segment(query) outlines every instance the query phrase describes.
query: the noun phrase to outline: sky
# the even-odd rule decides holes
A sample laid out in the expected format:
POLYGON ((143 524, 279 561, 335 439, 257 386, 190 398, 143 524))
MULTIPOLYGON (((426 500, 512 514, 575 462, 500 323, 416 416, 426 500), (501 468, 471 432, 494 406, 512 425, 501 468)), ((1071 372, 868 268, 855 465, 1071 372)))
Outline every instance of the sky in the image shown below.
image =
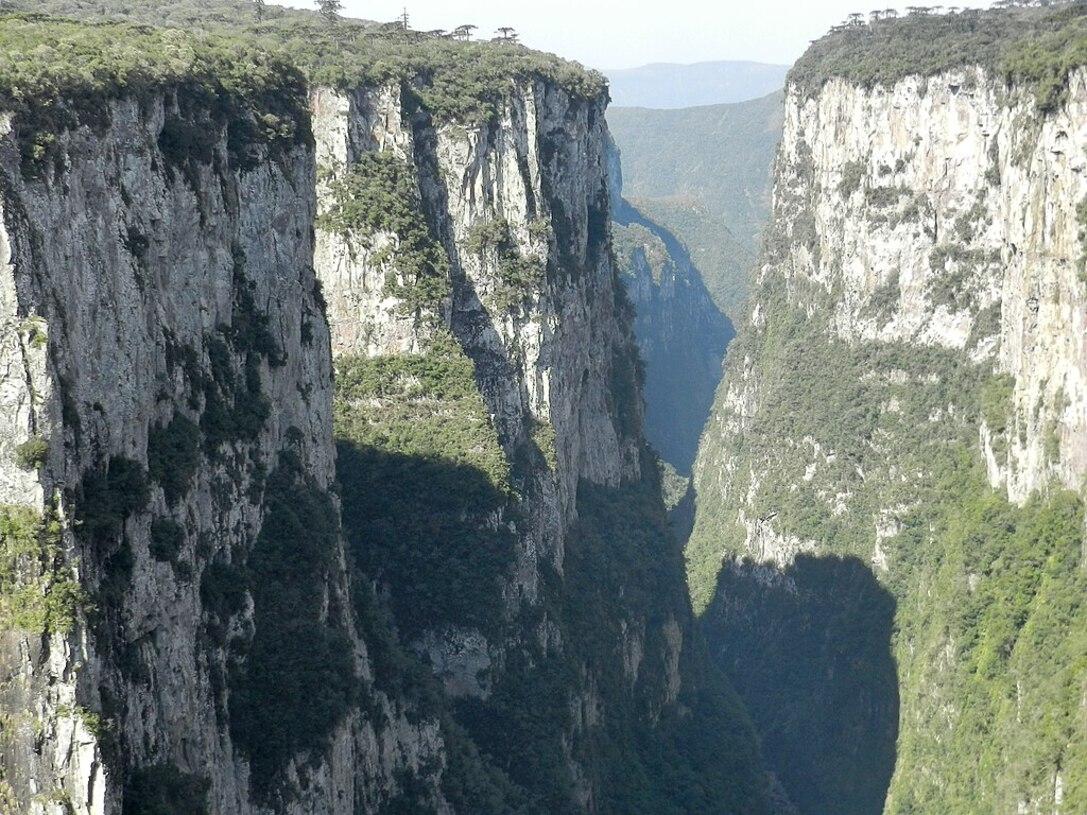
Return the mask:
MULTIPOLYGON (((452 29, 461 24, 477 25, 477 38, 491 37, 500 25, 515 28, 522 43, 601 70, 630 68, 656 62, 689 63, 722 60, 740 60, 789 65, 801 55, 809 43, 854 12, 869 13, 869 5, 848 0, 670 0, 664 3, 607 3, 597 0, 470 0, 343 0, 343 15, 390 22, 407 10, 412 30, 452 29)), ((991 3, 958 0, 957 7, 985 8, 991 3)), ((296 0, 282 4, 313 9, 315 3, 296 0)), ((895 5, 869 0, 873 7, 889 8, 895 5)), ((913 0, 908 5, 928 5, 924 0, 913 0)))

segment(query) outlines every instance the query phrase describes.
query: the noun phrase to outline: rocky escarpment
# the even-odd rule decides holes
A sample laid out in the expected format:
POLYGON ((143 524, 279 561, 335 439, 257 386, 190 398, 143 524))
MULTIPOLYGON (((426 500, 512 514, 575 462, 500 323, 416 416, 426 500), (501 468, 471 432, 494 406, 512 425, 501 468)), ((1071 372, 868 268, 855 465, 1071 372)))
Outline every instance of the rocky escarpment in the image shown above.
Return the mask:
MULTIPOLYGON (((352 459, 423 490, 438 485, 442 500, 421 498, 426 512, 440 518, 451 550, 472 538, 457 564, 425 557, 433 542, 418 534, 412 568, 404 569, 403 542, 374 520, 408 508, 369 497, 370 481, 345 480, 345 502, 371 509, 347 514, 363 569, 385 581, 402 635, 428 660, 457 704, 457 717, 485 752, 504 759, 513 780, 560 807, 607 808, 628 795, 664 802, 656 780, 662 769, 646 753, 654 739, 669 743, 687 728, 682 721, 651 727, 633 738, 619 735, 647 712, 651 722, 669 718, 683 700, 722 717, 740 716, 715 699, 696 644, 674 549, 660 511, 655 461, 641 449, 640 376, 630 333, 631 309, 611 260, 602 101, 538 80, 515 84, 496 100, 494 115, 486 121, 444 122, 393 87, 317 95, 315 126, 324 181, 316 260, 328 302, 338 374, 345 383, 339 398, 341 462, 352 459), (422 218, 374 219, 381 191, 357 182, 360 171, 381 165, 389 183, 417 201, 422 218), (404 454, 435 457, 429 485, 418 480, 404 454), (634 576, 628 566, 661 558, 670 565, 657 576, 634 576), (647 783, 631 787, 616 774, 622 766, 644 766, 647 783), (526 694, 550 700, 527 722, 520 711, 526 694), (471 450, 455 450, 450 438, 459 431, 472 436, 471 450), (449 357, 462 359, 460 373, 433 367, 449 357), (389 394, 402 392, 415 407, 404 413, 389 394), (607 573, 616 577, 602 593, 588 587, 607 573), (634 513, 626 520, 611 514, 623 503, 634 513), (569 794, 554 790, 572 781, 569 794)), ((725 761, 737 777, 751 771, 739 717, 737 751, 725 761)), ((753 795, 742 783, 735 800, 753 795)))
POLYGON ((816 45, 795 70, 787 93, 785 127, 775 173, 774 206, 752 309, 735 345, 694 472, 699 514, 688 556, 694 590, 718 658, 741 688, 776 764, 793 761, 789 790, 819 778, 798 801, 803 811, 820 811, 829 800, 851 800, 857 811, 1065 811, 1084 773, 1076 728, 1027 722, 1080 719, 1083 706, 1063 693, 1082 679, 1071 653, 1078 648, 1081 527, 1084 287, 1081 212, 1086 189, 1080 140, 1087 92, 1083 70, 1072 70, 1055 87, 1032 84, 1045 69, 1032 62, 1081 25, 1082 12, 1070 6, 1056 12, 1016 9, 938 17, 918 14, 846 27, 816 45), (813 760, 806 744, 839 731, 845 721, 869 747, 858 763, 813 760), (906 42, 934 42, 924 61, 910 63, 906 42), (783 662, 740 658, 757 641, 783 662), (781 711, 782 693, 810 700, 809 710, 781 711), (801 678, 785 692, 770 676, 775 669, 801 678), (792 631, 767 641, 760 633, 775 625, 792 631), (872 620, 884 641, 871 640, 872 620))
MULTIPOLYGON (((56 35, 64 53, 117 61, 106 86, 46 63, 50 77, 82 94, 23 98, 14 86, 3 146, 3 430, 0 471, 1 802, 31 812, 325 812, 694 811, 708 797, 717 807, 761 812, 768 794, 754 737, 732 694, 706 661, 683 588, 681 556, 665 524, 655 460, 642 448, 638 366, 630 334, 630 308, 611 262, 601 85, 582 71, 508 45, 466 47, 439 40, 424 72, 407 59, 397 75, 312 86, 289 61, 237 55, 237 45, 144 29, 14 20, 4 36, 56 35), (508 61, 509 74, 488 74, 492 48, 508 61), (451 87, 474 87, 464 98, 441 95, 451 87)), ((295 44, 370 37, 349 25, 293 28, 293 17, 281 29, 295 44)))
POLYGON ((313 270, 314 163, 303 99, 295 98, 296 138, 237 145, 228 129, 255 114, 239 99, 224 112, 196 104, 181 90, 165 89, 148 99, 123 99, 105 107, 106 128, 60 131, 41 162, 20 161, 19 144, 9 123, 3 156, 7 397, 17 409, 5 412, 4 517, 24 522, 25 550, 17 553, 14 525, 7 529, 8 579, 32 576, 50 614, 42 628, 4 618, 5 786, 14 800, 37 811, 118 812, 123 798, 164 796, 219 811, 246 812, 273 800, 294 800, 284 811, 349 811, 366 786, 391 788, 393 772, 438 755, 436 724, 405 725, 395 704, 374 695, 385 722, 345 714, 350 684, 371 674, 366 647, 348 613, 348 581, 334 500, 330 363, 326 327, 313 270), (310 526, 314 547, 292 580, 318 593, 309 598, 274 597, 254 583, 277 586, 274 524, 310 526), (317 688, 331 677, 300 677, 298 691, 271 690, 287 670, 279 660, 318 659, 332 646, 348 649, 327 669, 342 686, 317 688), (287 733, 253 705, 283 717, 294 704, 306 710, 310 734, 287 733), (343 711, 313 715, 309 694, 319 691, 343 711), (293 760, 310 749, 316 754, 304 767, 293 760), (287 493, 300 503, 289 513, 283 507, 287 493), (243 666, 263 663, 264 678, 243 666), (266 750, 262 738, 284 740, 266 750), (15 451, 34 449, 30 462, 15 451))

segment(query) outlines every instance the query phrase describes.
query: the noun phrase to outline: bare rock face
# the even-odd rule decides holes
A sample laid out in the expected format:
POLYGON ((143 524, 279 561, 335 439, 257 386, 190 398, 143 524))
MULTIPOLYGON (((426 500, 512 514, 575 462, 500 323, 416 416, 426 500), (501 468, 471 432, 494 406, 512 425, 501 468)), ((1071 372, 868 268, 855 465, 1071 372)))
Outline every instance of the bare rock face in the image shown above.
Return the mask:
MULTIPOLYGON (((888 87, 863 88, 835 79, 810 99, 793 88, 786 105, 785 133, 777 164, 774 213, 760 279, 780 279, 797 307, 828 317, 830 335, 842 340, 909 344, 954 350, 1011 378, 1013 410, 1004 427, 983 429, 979 440, 992 483, 1018 504, 1053 482, 1078 490, 1087 467, 1084 451, 1085 359, 1081 345, 1087 304, 1082 279, 1080 205, 1087 192, 1081 134, 1087 95, 1087 74, 1072 74, 1067 103, 1053 115, 1038 117, 1029 94, 1010 95, 982 70, 970 68, 927 78, 911 77, 888 87)), ((721 394, 713 432, 721 436, 739 431, 757 408, 758 390, 740 363, 721 394)), ((728 462, 703 460, 704 485, 727 476, 728 462)), ((749 318, 753 326, 765 327, 765 305, 755 304, 749 318)), ((812 448, 812 467, 836 452, 812 448)), ((765 544, 765 529, 755 534, 765 544)))
MULTIPOLYGON (((247 754, 224 719, 234 687, 232 661, 243 657, 262 614, 242 585, 231 610, 216 605, 214 577, 242 572, 270 511, 269 484, 289 456, 305 474, 307 488, 323 494, 334 480, 329 341, 313 270, 314 156, 304 140, 244 163, 230 152, 223 129, 206 134, 207 157, 190 154, 168 140, 171 133, 207 124, 167 92, 148 101, 121 100, 111 105, 105 131, 82 128, 60 133, 41 173, 23 172, 12 135, 3 144, 3 397, 4 403, 0 501, 9 515, 22 507, 56 525, 54 590, 61 573, 77 578, 81 593, 75 618, 33 637, 17 628, 3 632, 3 708, 20 712, 4 733, 4 789, 36 812, 118 813, 123 785, 147 781, 131 767, 161 767, 167 790, 204 792, 211 812, 254 812, 247 754), (18 468, 16 448, 36 439, 43 447, 30 467, 18 468)), ((284 767, 290 812, 353 812, 356 783, 389 786, 393 773, 441 750, 435 723, 407 726, 395 708, 379 699, 389 717, 379 726, 357 715, 343 718, 329 733, 331 747, 318 761, 284 767)), ((313 613, 352 640, 355 670, 368 675, 367 649, 336 602, 348 593, 343 552, 332 548, 322 569, 323 592, 313 613)))
MULTIPOLYGON (((1083 374, 1084 359, 1077 344, 1084 312, 1078 207, 1087 191, 1083 177, 1084 153, 1076 147, 1087 97, 1087 77, 1080 71, 1070 78, 1068 103, 1054 115, 1039 118, 1028 95, 1008 99, 993 79, 975 68, 923 79, 904 80, 890 89, 864 91, 840 82, 831 82, 817 99, 790 104, 786 130, 791 155, 811 157, 806 182, 823 191, 814 204, 815 229, 821 240, 797 267, 828 290, 840 291, 833 322, 840 336, 932 344, 965 351, 974 359, 992 359, 995 368, 1014 377, 1015 414, 1008 435, 1007 456, 995 456, 990 479, 1006 486, 1010 498, 1020 502, 1054 478, 1070 488, 1079 488, 1087 462, 1075 439, 1082 437, 1083 374), (1058 433, 1060 453, 1046 452, 1048 432, 1058 433)), ((798 174, 779 193, 784 197, 798 192, 798 174)))

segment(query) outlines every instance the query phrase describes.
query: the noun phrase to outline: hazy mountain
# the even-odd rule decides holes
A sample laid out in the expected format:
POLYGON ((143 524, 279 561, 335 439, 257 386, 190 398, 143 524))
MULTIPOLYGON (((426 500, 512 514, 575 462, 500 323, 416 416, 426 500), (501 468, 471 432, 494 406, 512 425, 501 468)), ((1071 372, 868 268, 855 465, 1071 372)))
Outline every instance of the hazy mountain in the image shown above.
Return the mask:
POLYGON ((622 157, 624 196, 650 218, 668 227, 687 247, 717 305, 733 318, 738 318, 746 298, 747 282, 756 253, 759 234, 768 212, 771 166, 774 151, 781 134, 782 94, 778 92, 747 102, 670 110, 611 107, 608 112, 608 124, 622 157))
POLYGON ((654 63, 630 69, 616 69, 603 71, 609 80, 612 104, 616 106, 630 106, 665 109, 674 109, 751 100, 783 88, 788 66, 739 61, 713 61, 690 64, 654 63))

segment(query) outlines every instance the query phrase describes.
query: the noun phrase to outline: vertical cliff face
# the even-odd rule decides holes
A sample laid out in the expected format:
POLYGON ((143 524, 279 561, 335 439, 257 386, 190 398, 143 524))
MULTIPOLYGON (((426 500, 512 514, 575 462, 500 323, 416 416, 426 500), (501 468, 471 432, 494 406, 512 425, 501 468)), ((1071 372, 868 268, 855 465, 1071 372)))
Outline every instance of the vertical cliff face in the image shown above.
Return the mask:
MULTIPOLYGON (((6 779, 22 802, 38 794, 70 800, 77 811, 116 811, 125 774, 131 765, 170 765, 206 785, 218 807, 247 811, 246 776, 220 723, 228 668, 225 638, 252 635, 252 606, 233 621, 207 607, 204 587, 212 571, 244 560, 263 524, 265 479, 278 468, 280 453, 292 448, 320 490, 332 482, 330 389, 324 321, 314 298, 309 227, 312 216, 312 162, 305 144, 284 145, 276 163, 264 153, 246 173, 206 109, 182 110, 176 94, 166 92, 146 101, 127 100, 109 105, 105 129, 79 128, 59 133, 45 161, 20 168, 19 146, 9 126, 4 151, 5 319, 29 330, 12 350, 24 374, 5 380, 27 409, 7 415, 4 504, 21 506, 58 524, 52 565, 74 574, 82 588, 74 617, 44 636, 5 632, 9 689, 29 718, 5 736, 17 749, 6 779), (16 471, 9 448, 29 440, 41 441, 41 453, 25 472, 16 471), (171 136, 196 127, 214 128, 201 146, 170 144, 171 136), (211 626, 220 625, 220 642, 209 642, 211 626)), ((345 591, 342 566, 330 565, 329 592, 345 591)))
MULTIPOLYGON (((1084 311, 1078 207, 1084 196, 1081 156, 1073 148, 1086 94, 1080 72, 1069 78, 1069 102, 1052 116, 1038 117, 1028 93, 1011 96, 977 68, 868 89, 834 79, 814 98, 795 90, 790 98, 775 184, 775 218, 759 283, 778 286, 777 298, 826 322, 826 335, 846 343, 869 342, 953 351, 1009 377, 1011 412, 994 428, 984 421, 979 430, 990 480, 1017 503, 1055 482, 1077 490, 1085 470, 1079 445, 1084 361, 1077 338, 1084 311)), ((742 429, 760 397, 743 379, 729 382, 718 417, 720 437, 742 429)), ((757 302, 749 319, 756 331, 766 330, 770 297, 757 302)), ((821 468, 836 451, 808 443, 808 464, 821 468)), ((822 502, 830 509, 839 497, 826 492, 822 502)))
MULTIPOLYGON (((475 365, 475 378, 506 456, 532 441, 533 426, 544 426, 555 441, 554 470, 539 482, 551 518, 536 533, 536 545, 553 549, 547 555, 561 568, 563 531, 576 515, 575 494, 579 478, 613 486, 639 475, 640 405, 635 397, 627 426, 620 425, 610 389, 621 356, 629 354, 629 330, 616 306, 622 298, 608 254, 607 201, 603 160, 604 132, 601 101, 579 99, 554 86, 537 80, 516 87, 502 98, 494 119, 477 123, 435 122, 396 87, 365 89, 346 96, 324 91, 315 96, 315 126, 321 170, 331 179, 351 173, 361 155, 376 151, 404 164, 414 186, 429 235, 447 276, 426 302, 388 282, 404 274, 388 244, 403 244, 403 237, 362 224, 327 224, 318 234, 317 265, 328 299, 335 355, 420 353, 439 324, 450 331, 475 365)), ((342 188, 326 189, 327 206, 335 211, 342 188)))
MULTIPOLYGON (((1058 99, 1043 96, 1025 82, 1006 84, 989 53, 977 64, 887 78, 856 73, 897 59, 888 32, 924 27, 938 48, 979 30, 1006 37, 1007 10, 986 17, 912 18, 839 32, 802 61, 787 92, 784 135, 776 166, 773 208, 752 308, 730 358, 694 472, 699 512, 688 556, 693 589, 715 652, 749 705, 775 765, 792 764, 785 784, 792 792, 816 778, 797 802, 813 813, 837 800, 856 811, 1063 811, 1084 770, 1074 729, 1026 724, 1029 715, 1080 718, 1083 708, 1058 689, 1083 678, 1067 654, 1078 647, 1080 565, 1084 356, 1083 205, 1086 192, 1082 143, 1087 86, 1081 69, 1068 74, 1058 99), (814 760, 804 745, 846 728, 865 748, 854 758, 814 760), (811 700, 809 711, 781 712, 784 690, 773 677, 774 657, 745 662, 741 654, 757 642, 784 662, 775 669, 800 678, 787 695, 811 700), (762 636, 775 626, 793 633, 762 636), (965 790, 993 789, 972 799, 965 790)), ((1078 11, 1045 17, 1045 26, 1077 25, 1078 11)), ((1020 67, 1011 42, 1001 64, 1020 67)))
POLYGON ((975 360, 992 359, 996 371, 1012 376, 1014 410, 997 450, 987 441, 990 478, 1018 502, 1055 480, 1078 489, 1086 466, 1082 449, 1084 356, 1078 342, 1084 312, 1079 207, 1086 193, 1079 142, 1087 93, 1082 72, 1070 76, 1067 102, 1051 115, 1040 119, 1030 94, 1002 89, 984 70, 972 68, 922 79, 905 80, 888 89, 864 90, 840 81, 828 84, 816 99, 792 98, 785 130, 795 158, 778 188, 781 197, 802 196, 811 186, 826 192, 812 203, 816 243, 794 257, 794 273, 837 293, 831 325, 841 338, 916 343, 964 351, 975 360), (825 263, 817 254, 825 249, 834 253, 825 263))
POLYGON ((468 734, 514 781, 555 808, 623 809, 639 798, 663 802, 658 759, 647 754, 652 739, 669 746, 689 725, 670 721, 683 703, 733 722, 735 750, 723 761, 736 780, 735 800, 761 807, 762 785, 742 715, 726 700, 715 699, 692 627, 677 557, 660 510, 655 462, 641 450, 641 383, 631 335, 631 310, 611 258, 603 98, 537 79, 509 84, 496 99, 492 116, 466 123, 436 116, 403 88, 393 86, 314 96, 321 197, 315 261, 328 305, 340 388, 337 407, 342 473, 357 465, 385 475, 366 480, 343 475, 349 532, 360 566, 389 593, 401 636, 432 665, 468 734), (403 502, 372 497, 383 481, 415 485, 417 508, 439 520, 445 555, 424 530, 388 531, 403 502), (356 181, 380 166, 389 183, 417 202, 416 214, 388 220, 377 209, 382 190, 356 181), (632 564, 665 563, 658 574, 638 574, 632 564), (622 768, 639 767, 644 780, 629 784, 622 768), (406 413, 388 397, 401 393, 414 405, 406 413), (458 432, 474 439, 466 451, 451 442, 458 432), (411 546, 414 566, 406 570, 398 552, 411 546), (472 537, 454 565, 447 558, 472 537))
MULTIPOLYGON (((681 555, 666 528, 655 461, 643 447, 639 371, 630 330, 631 312, 610 255, 602 86, 586 74, 507 45, 502 55, 545 67, 517 70, 451 105, 434 94, 477 72, 478 49, 446 54, 427 73, 337 90, 312 86, 287 62, 235 62, 168 31, 157 45, 174 61, 87 96, 13 105, 2 140, 2 300, 0 474, 0 810, 126 815, 149 811, 236 813, 606 811, 696 811, 707 797, 725 810, 764 811, 768 794, 755 740, 740 707, 704 657, 684 590, 681 555)), ((160 35, 147 28, 117 30, 142 47, 160 35)))
POLYGON ((635 312, 634 330, 640 354, 646 364, 646 436, 664 460, 684 477, 688 477, 697 448, 697 442, 720 377, 724 349, 733 334, 731 323, 714 305, 683 247, 665 230, 644 218, 635 218, 615 224, 616 251, 635 312))
POLYGON ((381 723, 348 711, 352 684, 371 681, 366 645, 355 633, 332 483, 331 374, 327 328, 313 270, 314 160, 305 108, 295 108, 296 138, 238 144, 232 131, 253 114, 240 100, 224 111, 193 104, 185 89, 109 104, 105 129, 82 127, 59 133, 44 162, 23 167, 9 127, 4 164, 5 303, 8 341, 6 391, 16 409, 6 414, 3 505, 10 519, 42 518, 18 557, 8 544, 9 568, 36 578, 48 614, 5 631, 5 710, 16 711, 5 729, 5 784, 15 800, 46 808, 68 804, 78 812, 118 812, 123 798, 149 801, 161 796, 219 812, 246 812, 271 805, 286 811, 349 811, 394 789, 393 774, 441 754, 436 722, 407 725, 385 695, 373 692, 381 723), (294 677, 293 691, 282 687, 290 660, 324 660, 326 675, 294 677), (289 555, 291 524, 307 526, 311 549, 289 555), (29 444, 36 452, 32 462, 17 453, 29 444), (293 562, 289 585, 278 570, 293 562))

